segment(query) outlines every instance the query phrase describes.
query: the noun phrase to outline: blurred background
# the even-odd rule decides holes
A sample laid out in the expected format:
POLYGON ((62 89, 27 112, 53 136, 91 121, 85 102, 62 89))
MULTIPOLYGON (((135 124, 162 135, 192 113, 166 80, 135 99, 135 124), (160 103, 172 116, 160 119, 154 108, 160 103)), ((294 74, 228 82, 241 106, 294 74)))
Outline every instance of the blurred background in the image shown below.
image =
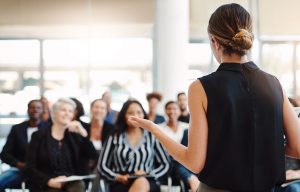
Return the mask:
POLYGON ((235 2, 244 6, 253 15, 255 40, 254 46, 249 56, 264 70, 275 75, 281 82, 288 96, 295 97, 300 96, 300 27, 298 23, 300 16, 299 8, 300 2, 296 0, 266 0, 262 1, 254 0, 229 1, 223 0, 120 0, 0 0, 0 132, 5 130, 6 125, 18 123, 26 117, 27 102, 32 99, 36 99, 45 96, 51 104, 61 97, 76 97, 82 102, 88 115, 89 112, 89 102, 96 98, 100 98, 103 92, 110 90, 112 94, 112 108, 119 110, 123 102, 132 97, 139 99, 147 109, 145 94, 152 91, 160 91, 166 100, 176 98, 176 93, 187 90, 190 83, 196 78, 210 73, 216 70, 218 66, 211 53, 207 32, 207 23, 212 12, 221 4, 235 2))

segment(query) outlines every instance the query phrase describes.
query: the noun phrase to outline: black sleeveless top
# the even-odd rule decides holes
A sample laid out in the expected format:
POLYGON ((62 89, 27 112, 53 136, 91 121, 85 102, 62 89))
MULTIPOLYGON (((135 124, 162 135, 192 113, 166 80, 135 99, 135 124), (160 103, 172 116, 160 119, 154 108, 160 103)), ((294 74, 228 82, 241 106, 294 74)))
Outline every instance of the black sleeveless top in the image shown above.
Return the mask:
POLYGON ((203 86, 207 96, 208 104, 207 109, 208 131, 208 144, 206 161, 203 169, 199 174, 199 180, 208 185, 215 188, 233 191, 270 191, 272 187, 285 181, 285 171, 283 125, 283 95, 281 86, 278 80, 273 76, 262 71, 252 62, 248 62, 243 64, 231 63, 224 63, 220 65, 217 71, 209 75, 199 78, 203 86))

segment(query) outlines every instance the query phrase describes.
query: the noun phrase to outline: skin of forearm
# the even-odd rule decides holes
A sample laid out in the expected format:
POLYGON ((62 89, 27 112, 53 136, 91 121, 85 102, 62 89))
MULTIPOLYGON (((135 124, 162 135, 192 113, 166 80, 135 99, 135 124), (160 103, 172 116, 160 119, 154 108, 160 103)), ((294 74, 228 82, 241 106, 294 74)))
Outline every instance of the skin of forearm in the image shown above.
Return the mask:
POLYGON ((154 135, 167 150, 170 155, 177 161, 192 171, 194 170, 193 165, 192 167, 193 163, 189 161, 193 159, 192 158, 188 158, 188 151, 187 147, 183 145, 178 143, 163 133, 160 129, 155 126, 151 129, 153 130, 152 132, 154 135))

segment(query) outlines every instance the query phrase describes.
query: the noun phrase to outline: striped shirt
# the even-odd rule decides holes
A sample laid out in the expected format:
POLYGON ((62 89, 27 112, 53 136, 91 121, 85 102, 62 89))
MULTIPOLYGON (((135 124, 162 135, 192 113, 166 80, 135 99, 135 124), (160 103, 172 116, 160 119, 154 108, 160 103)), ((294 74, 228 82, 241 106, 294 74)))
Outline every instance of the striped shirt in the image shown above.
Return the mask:
POLYGON ((168 172, 169 168, 169 157, 165 150, 156 138, 148 131, 144 130, 144 134, 143 137, 137 145, 133 149, 129 143, 127 132, 119 134, 111 135, 108 139, 101 152, 98 163, 98 170, 100 174, 105 178, 110 181, 115 181, 117 174, 134 174, 137 170, 142 170, 149 174, 153 176, 157 179, 163 176, 168 172))

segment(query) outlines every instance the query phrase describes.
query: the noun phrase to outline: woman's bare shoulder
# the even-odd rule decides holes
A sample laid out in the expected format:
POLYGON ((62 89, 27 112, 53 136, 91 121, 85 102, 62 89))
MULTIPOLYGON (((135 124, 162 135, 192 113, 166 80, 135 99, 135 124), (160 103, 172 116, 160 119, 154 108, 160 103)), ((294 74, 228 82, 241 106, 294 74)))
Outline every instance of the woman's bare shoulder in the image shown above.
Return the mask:
POLYGON ((197 101, 201 102, 203 107, 204 107, 204 108, 206 112, 207 104, 207 97, 204 89, 202 85, 201 80, 200 82, 197 78, 197 80, 195 80, 190 84, 189 89, 189 100, 197 101))

